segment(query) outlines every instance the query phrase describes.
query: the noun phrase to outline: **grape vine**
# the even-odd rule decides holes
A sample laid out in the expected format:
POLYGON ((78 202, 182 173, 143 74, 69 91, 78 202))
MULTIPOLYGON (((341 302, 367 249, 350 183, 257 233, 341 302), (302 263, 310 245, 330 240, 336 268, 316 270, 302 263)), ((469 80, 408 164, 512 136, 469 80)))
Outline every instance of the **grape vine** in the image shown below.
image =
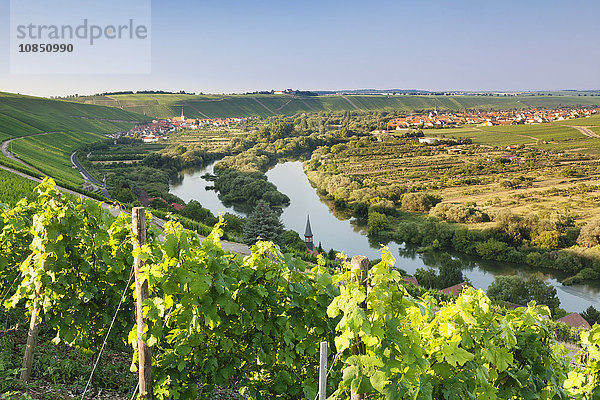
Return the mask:
MULTIPOLYGON (((148 243, 133 251, 130 217, 124 214, 112 218, 98 203, 58 192, 51 180, 44 180, 32 201, 21 200, 14 208, 0 206, 0 287, 7 297, 4 307, 23 307, 56 333, 55 340, 97 354, 129 278, 134 255, 142 257, 146 263, 140 274, 149 281, 149 297, 143 304, 147 327, 143 340, 152 348, 154 396, 159 399, 183 399, 208 398, 216 388, 230 387, 252 399, 275 398, 314 398, 317 392, 319 342, 326 341, 338 354, 329 376, 329 394, 335 399, 347 399, 352 390, 368 394, 370 399, 565 399, 590 400, 600 398, 600 325, 581 333, 582 348, 572 365, 563 346, 555 344, 547 307, 533 303, 505 314, 496 313, 484 292, 467 288, 455 302, 438 302, 433 297, 413 298, 405 289, 393 257, 384 249, 381 262, 369 269, 366 287, 347 262, 337 271, 327 270, 322 264, 311 266, 280 252, 278 247, 268 242, 258 242, 245 258, 223 251, 219 242, 224 229, 222 219, 204 241, 174 221, 169 221, 159 240, 159 232, 149 225, 148 243)), ((136 325, 133 318, 134 290, 129 289, 111 334, 137 347, 136 325)), ((136 367, 135 351, 131 369, 136 367)))

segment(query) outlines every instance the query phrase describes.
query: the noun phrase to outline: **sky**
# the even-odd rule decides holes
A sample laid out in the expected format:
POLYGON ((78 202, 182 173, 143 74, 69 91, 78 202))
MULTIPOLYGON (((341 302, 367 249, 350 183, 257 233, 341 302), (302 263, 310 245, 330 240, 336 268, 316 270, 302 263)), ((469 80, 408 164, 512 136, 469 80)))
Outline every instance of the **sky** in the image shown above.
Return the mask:
POLYGON ((378 89, 462 90, 469 91, 491 90, 506 91, 576 89, 600 89, 600 49, 597 45, 600 29, 597 19, 600 9, 598 0, 545 1, 535 0, 470 1, 466 0, 373 0, 365 1, 261 0, 247 1, 213 0, 151 1, 151 48, 149 73, 108 74, 23 74, 10 72, 10 0, 0 0, 0 91, 46 96, 56 96, 126 90, 158 90, 212 93, 241 93, 249 91, 292 88, 305 90, 378 89))

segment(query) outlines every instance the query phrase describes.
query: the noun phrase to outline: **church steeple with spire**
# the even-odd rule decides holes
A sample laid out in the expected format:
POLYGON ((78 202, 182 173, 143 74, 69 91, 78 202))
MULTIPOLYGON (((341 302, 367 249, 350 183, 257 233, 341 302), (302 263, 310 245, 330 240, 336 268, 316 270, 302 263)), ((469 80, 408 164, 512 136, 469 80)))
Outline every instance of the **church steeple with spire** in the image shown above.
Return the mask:
POLYGON ((313 240, 313 236, 312 229, 310 223, 310 218, 308 214, 307 217, 307 221, 304 235, 305 237, 305 244, 308 252, 316 256, 317 255, 319 254, 317 249, 314 245, 313 240))
POLYGON ((182 122, 185 122, 184 112, 184 108, 182 105, 181 118, 182 122))

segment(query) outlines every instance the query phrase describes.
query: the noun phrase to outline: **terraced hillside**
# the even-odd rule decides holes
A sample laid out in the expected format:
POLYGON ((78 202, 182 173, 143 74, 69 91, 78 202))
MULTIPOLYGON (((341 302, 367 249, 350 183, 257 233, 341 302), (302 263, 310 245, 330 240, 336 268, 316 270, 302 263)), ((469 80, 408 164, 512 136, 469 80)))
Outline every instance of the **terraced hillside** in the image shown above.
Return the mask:
POLYGON ((79 97, 71 100, 88 104, 109 106, 154 117, 166 118, 180 115, 182 106, 186 117, 200 118, 245 117, 253 116, 266 117, 276 115, 293 115, 300 112, 345 111, 399 110, 410 113, 422 110, 430 110, 436 107, 440 110, 497 110, 528 109, 534 107, 543 107, 600 106, 600 97, 574 96, 517 96, 505 97, 483 96, 393 96, 377 95, 313 96, 263 95, 196 95, 174 94, 129 94, 125 95, 95 96, 79 97))
POLYGON ((105 133, 114 132, 126 129, 132 126, 132 122, 144 120, 144 116, 131 112, 109 107, 92 106, 79 103, 26 96, 0 92, 0 140, 43 132, 55 131, 105 133))
MULTIPOLYGON (((14 140, 11 147, 14 155, 41 171, 60 180, 80 184, 83 180, 77 171, 72 170, 69 158, 70 153, 81 144, 99 140, 103 134, 127 130, 133 127, 135 123, 147 119, 142 115, 110 107, 88 105, 79 103, 26 96, 0 92, 0 141, 5 141, 26 136, 30 137, 14 140)), ((1 163, 13 166, 17 162, 1 155, 1 163)))

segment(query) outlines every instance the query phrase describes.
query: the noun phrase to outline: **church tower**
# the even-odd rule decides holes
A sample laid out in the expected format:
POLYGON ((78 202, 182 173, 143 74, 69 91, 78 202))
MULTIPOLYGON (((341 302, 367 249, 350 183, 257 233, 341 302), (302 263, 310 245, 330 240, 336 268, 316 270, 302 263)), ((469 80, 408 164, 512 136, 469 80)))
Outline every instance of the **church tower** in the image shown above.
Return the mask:
POLYGON ((184 107, 182 107, 181 118, 182 122, 185 122, 184 111, 184 107))
POLYGON ((310 219, 308 215, 307 216, 307 220, 304 237, 305 235, 305 244, 308 252, 316 256, 317 255, 319 254, 317 249, 314 245, 313 240, 313 235, 310 223, 310 219))

